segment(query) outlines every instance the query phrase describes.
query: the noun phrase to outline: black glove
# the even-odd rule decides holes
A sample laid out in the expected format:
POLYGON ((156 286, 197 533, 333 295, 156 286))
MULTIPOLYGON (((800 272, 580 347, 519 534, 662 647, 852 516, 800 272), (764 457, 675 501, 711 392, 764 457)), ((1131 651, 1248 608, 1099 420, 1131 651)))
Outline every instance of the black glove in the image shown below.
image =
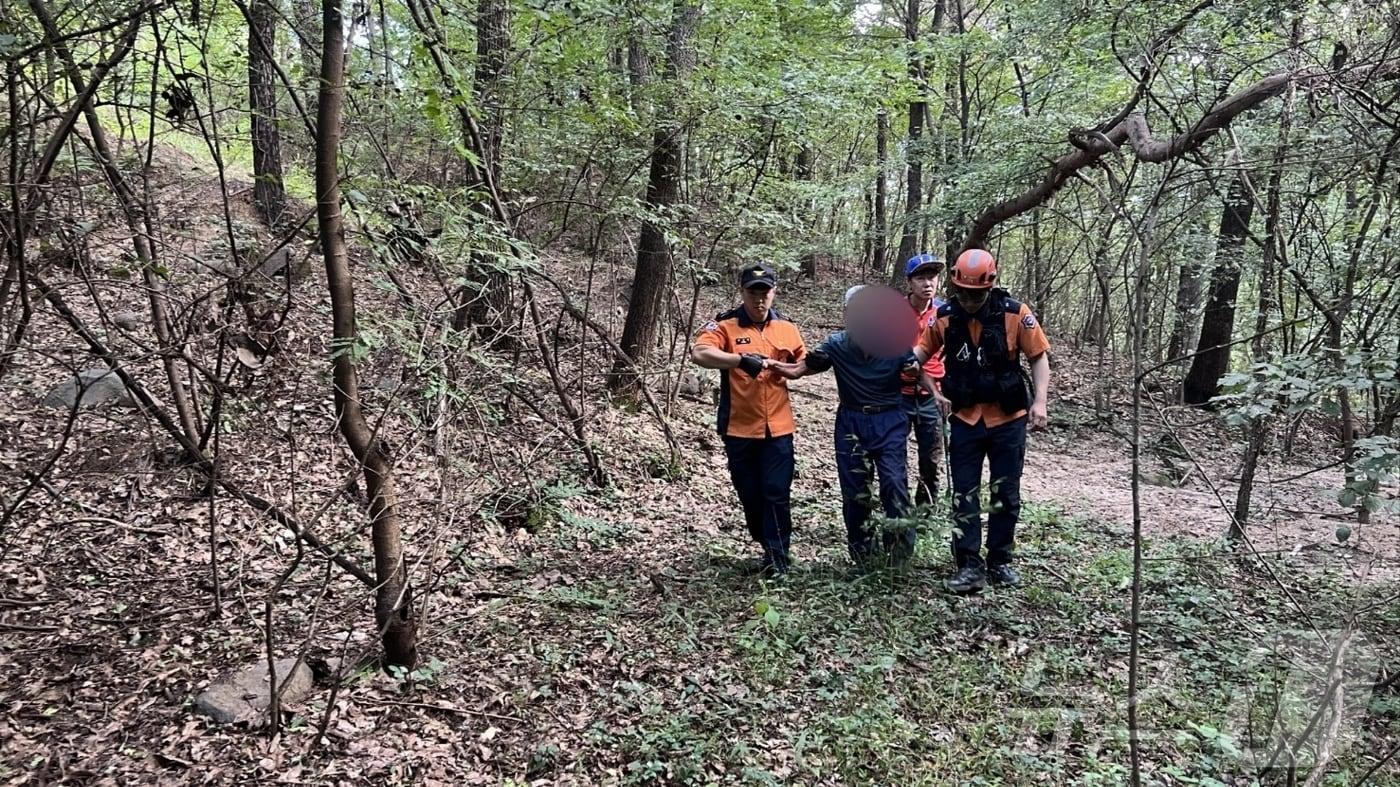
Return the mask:
POLYGON ((757 354, 749 353, 745 353, 740 356, 739 369, 747 373, 751 377, 757 377, 762 370, 763 372, 765 358, 757 354))

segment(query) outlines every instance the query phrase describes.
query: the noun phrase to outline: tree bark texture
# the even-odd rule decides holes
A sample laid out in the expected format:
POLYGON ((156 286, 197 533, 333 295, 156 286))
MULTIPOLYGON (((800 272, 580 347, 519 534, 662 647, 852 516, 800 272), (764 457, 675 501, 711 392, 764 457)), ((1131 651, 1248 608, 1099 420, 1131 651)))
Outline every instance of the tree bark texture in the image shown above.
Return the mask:
POLYGON ((921 148, 927 111, 923 98, 924 82, 924 64, 916 49, 919 34, 920 0, 908 0, 905 18, 905 36, 909 49, 908 72, 919 97, 909 103, 906 146, 906 202, 900 244, 891 275, 892 283, 902 279, 901 265, 918 252, 920 219, 923 201, 921 148))
MULTIPOLYGON (((815 154, 809 143, 803 143, 796 156, 795 179, 800 182, 809 184, 814 180, 815 162, 815 154)), ((814 280, 817 274, 817 252, 810 248, 803 253, 800 262, 800 276, 814 280)), ((811 210, 810 200, 803 199, 797 208, 800 212, 799 221, 808 228, 807 235, 810 239, 819 236, 811 210)))
POLYGON ((286 203, 283 179, 276 88, 276 70, 269 54, 274 51, 278 10, 271 0, 250 0, 250 17, 248 55, 249 89, 254 182, 253 205, 268 226, 275 227, 281 222, 286 203))
POLYGON ((500 153, 503 132, 504 114, 501 102, 501 84, 510 45, 510 6, 508 0, 481 0, 478 11, 477 28, 477 60, 475 70, 474 89, 478 106, 482 109, 485 118, 482 129, 484 136, 483 141, 487 158, 485 165, 491 168, 496 181, 499 182, 501 166, 500 153))
MULTIPOLYGON (((477 29, 477 56, 473 88, 476 106, 483 111, 484 121, 480 129, 483 155, 482 169, 489 170, 491 183, 501 183, 501 149, 504 127, 504 114, 501 102, 501 82, 510 45, 510 8, 508 0, 481 0, 478 8, 477 29)), ((509 276, 483 251, 474 251, 472 257, 471 284, 463 287, 459 294, 459 307, 453 323, 455 329, 462 330, 470 326, 479 326, 489 342, 498 343, 506 337, 505 329, 510 319, 512 295, 509 276)), ((479 213, 489 219, 490 207, 479 202, 479 213)), ((482 183, 488 182, 484 172, 476 177, 482 183)))
MULTIPOLYGON (((661 312, 670 284, 673 263, 661 221, 679 200, 684 154, 683 128, 674 106, 658 113, 644 203, 649 215, 642 223, 638 244, 636 268, 620 343, 627 356, 639 367, 656 341, 661 312)), ((692 39, 700 14, 699 0, 675 0, 669 38, 666 78, 677 89, 695 67, 695 55, 692 39)), ((618 391, 637 383, 629 367, 619 359, 613 368, 609 382, 610 389, 618 391)))
POLYGON ((874 238, 873 257, 871 263, 871 271, 883 273, 888 255, 887 222, 887 180, 889 121, 887 113, 881 109, 877 114, 876 159, 876 178, 875 182, 872 230, 874 238))
POLYGON ((1182 261, 1178 278, 1173 320, 1173 328, 1170 336, 1167 357, 1176 358, 1182 356, 1195 339, 1195 325, 1203 292, 1202 269, 1199 261, 1193 257, 1188 257, 1182 261))
POLYGON ((1195 355, 1183 384, 1183 402, 1193 405, 1204 405, 1218 394, 1220 380, 1229 368, 1231 348, 1224 346, 1232 340, 1244 247, 1254 204, 1243 175, 1231 179, 1223 208, 1211 281, 1195 355))
POLYGON ((338 167, 344 88, 344 39, 340 0, 323 0, 323 30, 315 171, 318 225, 332 307, 333 331, 333 391, 337 423, 355 460, 362 466, 371 520, 376 586, 375 619, 382 641, 385 665, 411 668, 416 661, 416 620, 405 558, 389 449, 371 427, 362 408, 358 376, 355 292, 342 217, 338 167))

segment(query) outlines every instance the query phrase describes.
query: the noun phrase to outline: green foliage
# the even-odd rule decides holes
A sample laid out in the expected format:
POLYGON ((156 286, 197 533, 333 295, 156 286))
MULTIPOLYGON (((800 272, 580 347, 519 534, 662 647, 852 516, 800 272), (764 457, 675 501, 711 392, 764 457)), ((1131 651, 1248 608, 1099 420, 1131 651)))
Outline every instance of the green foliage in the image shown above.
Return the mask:
MULTIPOLYGON (((942 538, 923 539, 914 571, 893 579, 846 573, 838 546, 798 565, 785 583, 767 584, 715 563, 699 562, 659 597, 629 569, 510 601, 496 618, 543 615, 533 632, 537 686, 601 658, 617 660, 613 680, 593 685, 588 703, 594 714, 578 748, 530 756, 531 768, 617 769, 627 783, 712 783, 739 774, 756 782, 1121 784, 1126 777, 1126 582, 1131 576, 1131 546, 1117 533, 1040 506, 1029 506, 1021 551, 1027 587, 962 600, 939 589, 945 547, 942 538)), ((1263 572, 1234 564, 1197 542, 1168 540, 1152 546, 1145 565, 1140 713, 1145 760, 1184 784, 1234 784, 1263 763, 1281 730, 1299 731, 1307 721, 1331 643, 1355 606, 1388 592, 1298 576, 1287 556, 1266 556, 1270 570, 1292 576, 1293 595, 1283 593, 1263 572), (1285 612, 1308 618, 1329 637, 1323 643, 1310 628, 1279 628, 1285 612)), ((1383 617, 1361 623, 1348 668, 1359 688, 1378 665, 1380 638, 1392 622, 1383 617)), ((1335 767, 1364 767, 1372 758, 1363 736, 1387 734, 1358 714, 1345 719, 1346 741, 1335 767)), ((1366 698, 1358 691, 1347 704, 1389 717, 1384 697, 1366 698)), ((1306 769, 1312 744, 1305 744, 1299 761, 1306 769)))

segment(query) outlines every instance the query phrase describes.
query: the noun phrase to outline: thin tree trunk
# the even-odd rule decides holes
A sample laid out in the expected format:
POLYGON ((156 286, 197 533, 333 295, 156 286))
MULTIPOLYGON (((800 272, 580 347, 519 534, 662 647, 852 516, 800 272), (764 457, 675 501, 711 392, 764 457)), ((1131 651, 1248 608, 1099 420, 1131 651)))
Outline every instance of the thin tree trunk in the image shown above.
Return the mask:
POLYGON ((299 90, 302 94, 306 112, 313 118, 318 115, 319 75, 321 58, 319 48, 322 37, 321 10, 315 0, 292 0, 291 7, 296 35, 298 59, 301 67, 299 90))
MULTIPOLYGON (((198 417, 192 405, 186 384, 180 375, 177 360, 182 351, 174 345, 170 320, 166 304, 165 279, 156 273, 159 261, 150 239, 152 235, 146 203, 132 188, 117 165, 117 159, 110 147, 105 129, 92 101, 86 101, 82 109, 88 128, 94 153, 114 193, 120 202, 140 268, 152 316, 152 324, 161 353, 162 363, 183 430, 192 441, 198 443, 201 432, 198 417)), ((46 3, 41 0, 29 0, 29 5, 43 28, 68 77, 76 95, 83 95, 87 87, 86 79, 61 34, 46 3)))
MULTIPOLYGON (((684 138, 682 125, 674 112, 659 113, 655 126, 648 182, 644 196, 649 217, 643 220, 638 245, 636 268, 620 343, 624 351, 639 368, 655 343, 665 298, 670 286, 673 263, 663 227, 653 216, 664 216, 680 200, 680 187, 683 170, 684 138)), ((667 80, 678 87, 696 66, 692 38, 700 13, 699 0, 675 0, 668 46, 667 80)), ((610 374, 609 389, 618 391, 639 383, 628 364, 619 358, 610 374)))
MULTIPOLYGON (((800 147, 797 155, 795 167, 795 179, 800 182, 810 184, 814 177, 815 155, 809 143, 803 143, 800 147)), ((812 215, 810 200, 803 198, 798 207, 800 212, 799 223, 806 228, 805 234, 809 239, 819 237, 812 215)), ((800 261, 800 276, 815 280, 817 273, 817 255, 814 249, 808 248, 802 255, 800 261)))
POLYGON ((1209 294, 1204 312, 1197 350, 1183 384, 1183 400, 1190 405, 1205 405, 1219 393, 1219 380, 1228 371, 1231 348, 1226 346, 1232 339, 1245 241, 1254 203, 1247 190, 1242 173, 1232 176, 1222 213, 1209 294))
POLYGON ((906 148, 906 200, 900 244, 891 277, 895 282, 901 277, 900 265, 918 252, 919 233, 922 222, 919 217, 922 209, 922 142, 926 113, 924 64, 916 49, 919 35, 920 15, 920 0, 908 0, 905 17, 905 36, 909 51, 908 71, 916 93, 916 99, 909 103, 906 148))
POLYGON ((344 43, 340 0, 323 0, 323 30, 315 177, 318 197, 317 216, 333 316, 333 387, 337 422, 354 458, 361 464, 369 502, 376 581, 375 619, 382 639, 385 665, 411 668, 416 661, 416 620, 401 536, 401 527, 388 448, 369 425, 361 405, 356 352, 359 341, 353 283, 344 231, 338 171, 344 85, 344 43))
POLYGON ((860 267, 865 270, 879 270, 874 255, 874 240, 877 230, 874 220, 873 193, 871 189, 865 189, 863 195, 863 207, 865 230, 862 240, 862 251, 860 267))
POLYGON ((26 224, 21 196, 20 169, 20 105, 17 88, 19 79, 17 64, 11 60, 6 66, 6 92, 9 119, 8 188, 10 203, 10 227, 4 242, 6 266, 4 275, 0 282, 0 335, 9 326, 11 286, 16 287, 16 298, 19 302, 19 314, 14 327, 0 345, 0 378, 5 375, 22 341, 33 312, 29 291, 26 251, 26 224))
MULTIPOLYGON (((501 149, 504 126, 504 112, 501 104, 500 85, 510 44, 510 7, 507 0, 481 0, 478 10, 477 31, 477 57, 474 79, 475 103, 486 115, 481 129, 485 158, 481 166, 490 170, 491 182, 501 184, 501 149)), ((474 325, 482 329, 488 341, 499 345, 506 337, 505 329, 510 320, 512 296, 509 277, 489 255, 479 250, 472 254, 471 282, 459 291, 459 304, 453 327, 459 331, 474 325)), ((478 211, 488 219, 490 210, 484 203, 478 203, 478 211)))
POLYGON ((872 227, 874 242, 871 270, 878 273, 884 273, 888 253, 887 222, 887 181, 889 125, 888 114, 881 109, 877 114, 876 156, 876 177, 875 184, 872 227))
MULTIPOLYGON (((28 184, 21 194, 20 155, 20 134, 10 133, 9 182, 11 197, 11 231, 5 242, 6 270, 0 281, 0 326, 7 325, 13 309, 11 297, 19 300, 20 314, 13 328, 0 347, 0 378, 5 375, 26 332, 32 312, 28 269, 24 252, 25 238, 46 193, 42 186, 49 182, 53 167, 61 154, 79 118, 83 116, 88 104, 112 69, 130 52, 141 30, 141 17, 136 17, 112 47, 110 55, 89 71, 86 91, 75 95, 52 132, 37 162, 27 176, 28 184)), ((11 129, 20 129, 19 114, 21 107, 17 90, 19 73, 12 62, 8 67, 7 94, 11 129)), ((51 80, 46 80, 42 91, 52 91, 51 80)), ((51 48, 46 51, 49 61, 55 56, 51 48)))
MULTIPOLYGON (((1360 217, 1355 233, 1350 240, 1346 267, 1335 307, 1329 314, 1327 348, 1332 359, 1334 371, 1342 378, 1345 371, 1343 336, 1344 325, 1355 301, 1356 285, 1361 269, 1361 260, 1372 225, 1383 202, 1395 200, 1400 194, 1400 185, 1393 186, 1388 195, 1382 186, 1388 183, 1400 183, 1389 175, 1390 156, 1400 141, 1400 131, 1390 138, 1370 183, 1369 203, 1360 217)), ((1336 389, 1341 417, 1341 442, 1344 464, 1344 477, 1347 488, 1359 491, 1371 491, 1375 483, 1359 484, 1355 465, 1356 441, 1360 433, 1360 425, 1351 400, 1351 391, 1345 384, 1339 384, 1336 389)), ((1370 522, 1370 510, 1366 506, 1365 495, 1359 495, 1354 509, 1359 524, 1370 522)), ((1360 204, 1354 183, 1348 182, 1346 200, 1349 213, 1356 211, 1360 204)))
MULTIPOLYGON (((1258 275, 1258 296, 1251 350, 1254 363, 1260 365, 1267 361, 1267 331, 1270 313, 1274 310, 1274 275, 1277 261, 1286 260, 1284 246, 1279 230, 1281 211, 1281 181, 1289 146, 1295 90, 1291 84, 1285 92, 1281 110, 1279 131, 1265 198, 1265 238, 1258 275)), ((1259 459, 1264 449, 1272 413, 1252 417, 1249 426, 1247 443, 1241 471, 1241 480, 1237 490, 1234 514, 1226 536, 1231 540, 1242 543, 1248 526, 1253 488, 1259 459)), ((1291 32, 1292 47, 1298 47, 1301 31, 1301 21, 1294 20, 1291 32)))
POLYGON ((283 180, 276 90, 276 72, 269 54, 274 51, 278 10, 271 0, 249 0, 250 15, 248 59, 251 138, 254 177, 253 204, 267 225, 274 228, 281 222, 286 202, 283 180))
POLYGON ((652 66, 645 44, 646 23, 641 10, 636 5, 634 0, 628 5, 632 18, 629 23, 626 41, 626 59, 629 91, 628 95, 629 105, 636 111, 640 111, 645 107, 639 106, 641 89, 650 81, 652 66))
POLYGON ((1169 340, 1167 357, 1172 358, 1180 357, 1195 339, 1195 324, 1202 295, 1201 265, 1194 255, 1187 255, 1182 263, 1179 274, 1174 308, 1173 327, 1169 340))

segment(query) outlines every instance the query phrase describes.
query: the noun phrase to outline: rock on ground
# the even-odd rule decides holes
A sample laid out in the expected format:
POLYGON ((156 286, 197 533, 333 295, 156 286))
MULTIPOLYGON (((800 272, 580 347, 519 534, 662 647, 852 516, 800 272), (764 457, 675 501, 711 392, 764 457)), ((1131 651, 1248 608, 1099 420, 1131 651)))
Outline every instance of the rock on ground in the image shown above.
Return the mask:
MULTIPOLYGON (((271 695, 267 661, 261 660, 215 683, 195 699, 195 709, 220 724, 225 724, 255 719, 265 712, 270 704, 271 695)), ((306 696, 313 688, 313 675, 309 665, 294 658, 276 660, 275 666, 283 703, 296 702, 306 696)))
POLYGON ((100 366, 81 370, 73 377, 56 385, 48 391, 43 400, 43 405, 57 408, 92 407, 116 403, 124 405, 132 404, 132 398, 121 379, 106 366, 100 366))

